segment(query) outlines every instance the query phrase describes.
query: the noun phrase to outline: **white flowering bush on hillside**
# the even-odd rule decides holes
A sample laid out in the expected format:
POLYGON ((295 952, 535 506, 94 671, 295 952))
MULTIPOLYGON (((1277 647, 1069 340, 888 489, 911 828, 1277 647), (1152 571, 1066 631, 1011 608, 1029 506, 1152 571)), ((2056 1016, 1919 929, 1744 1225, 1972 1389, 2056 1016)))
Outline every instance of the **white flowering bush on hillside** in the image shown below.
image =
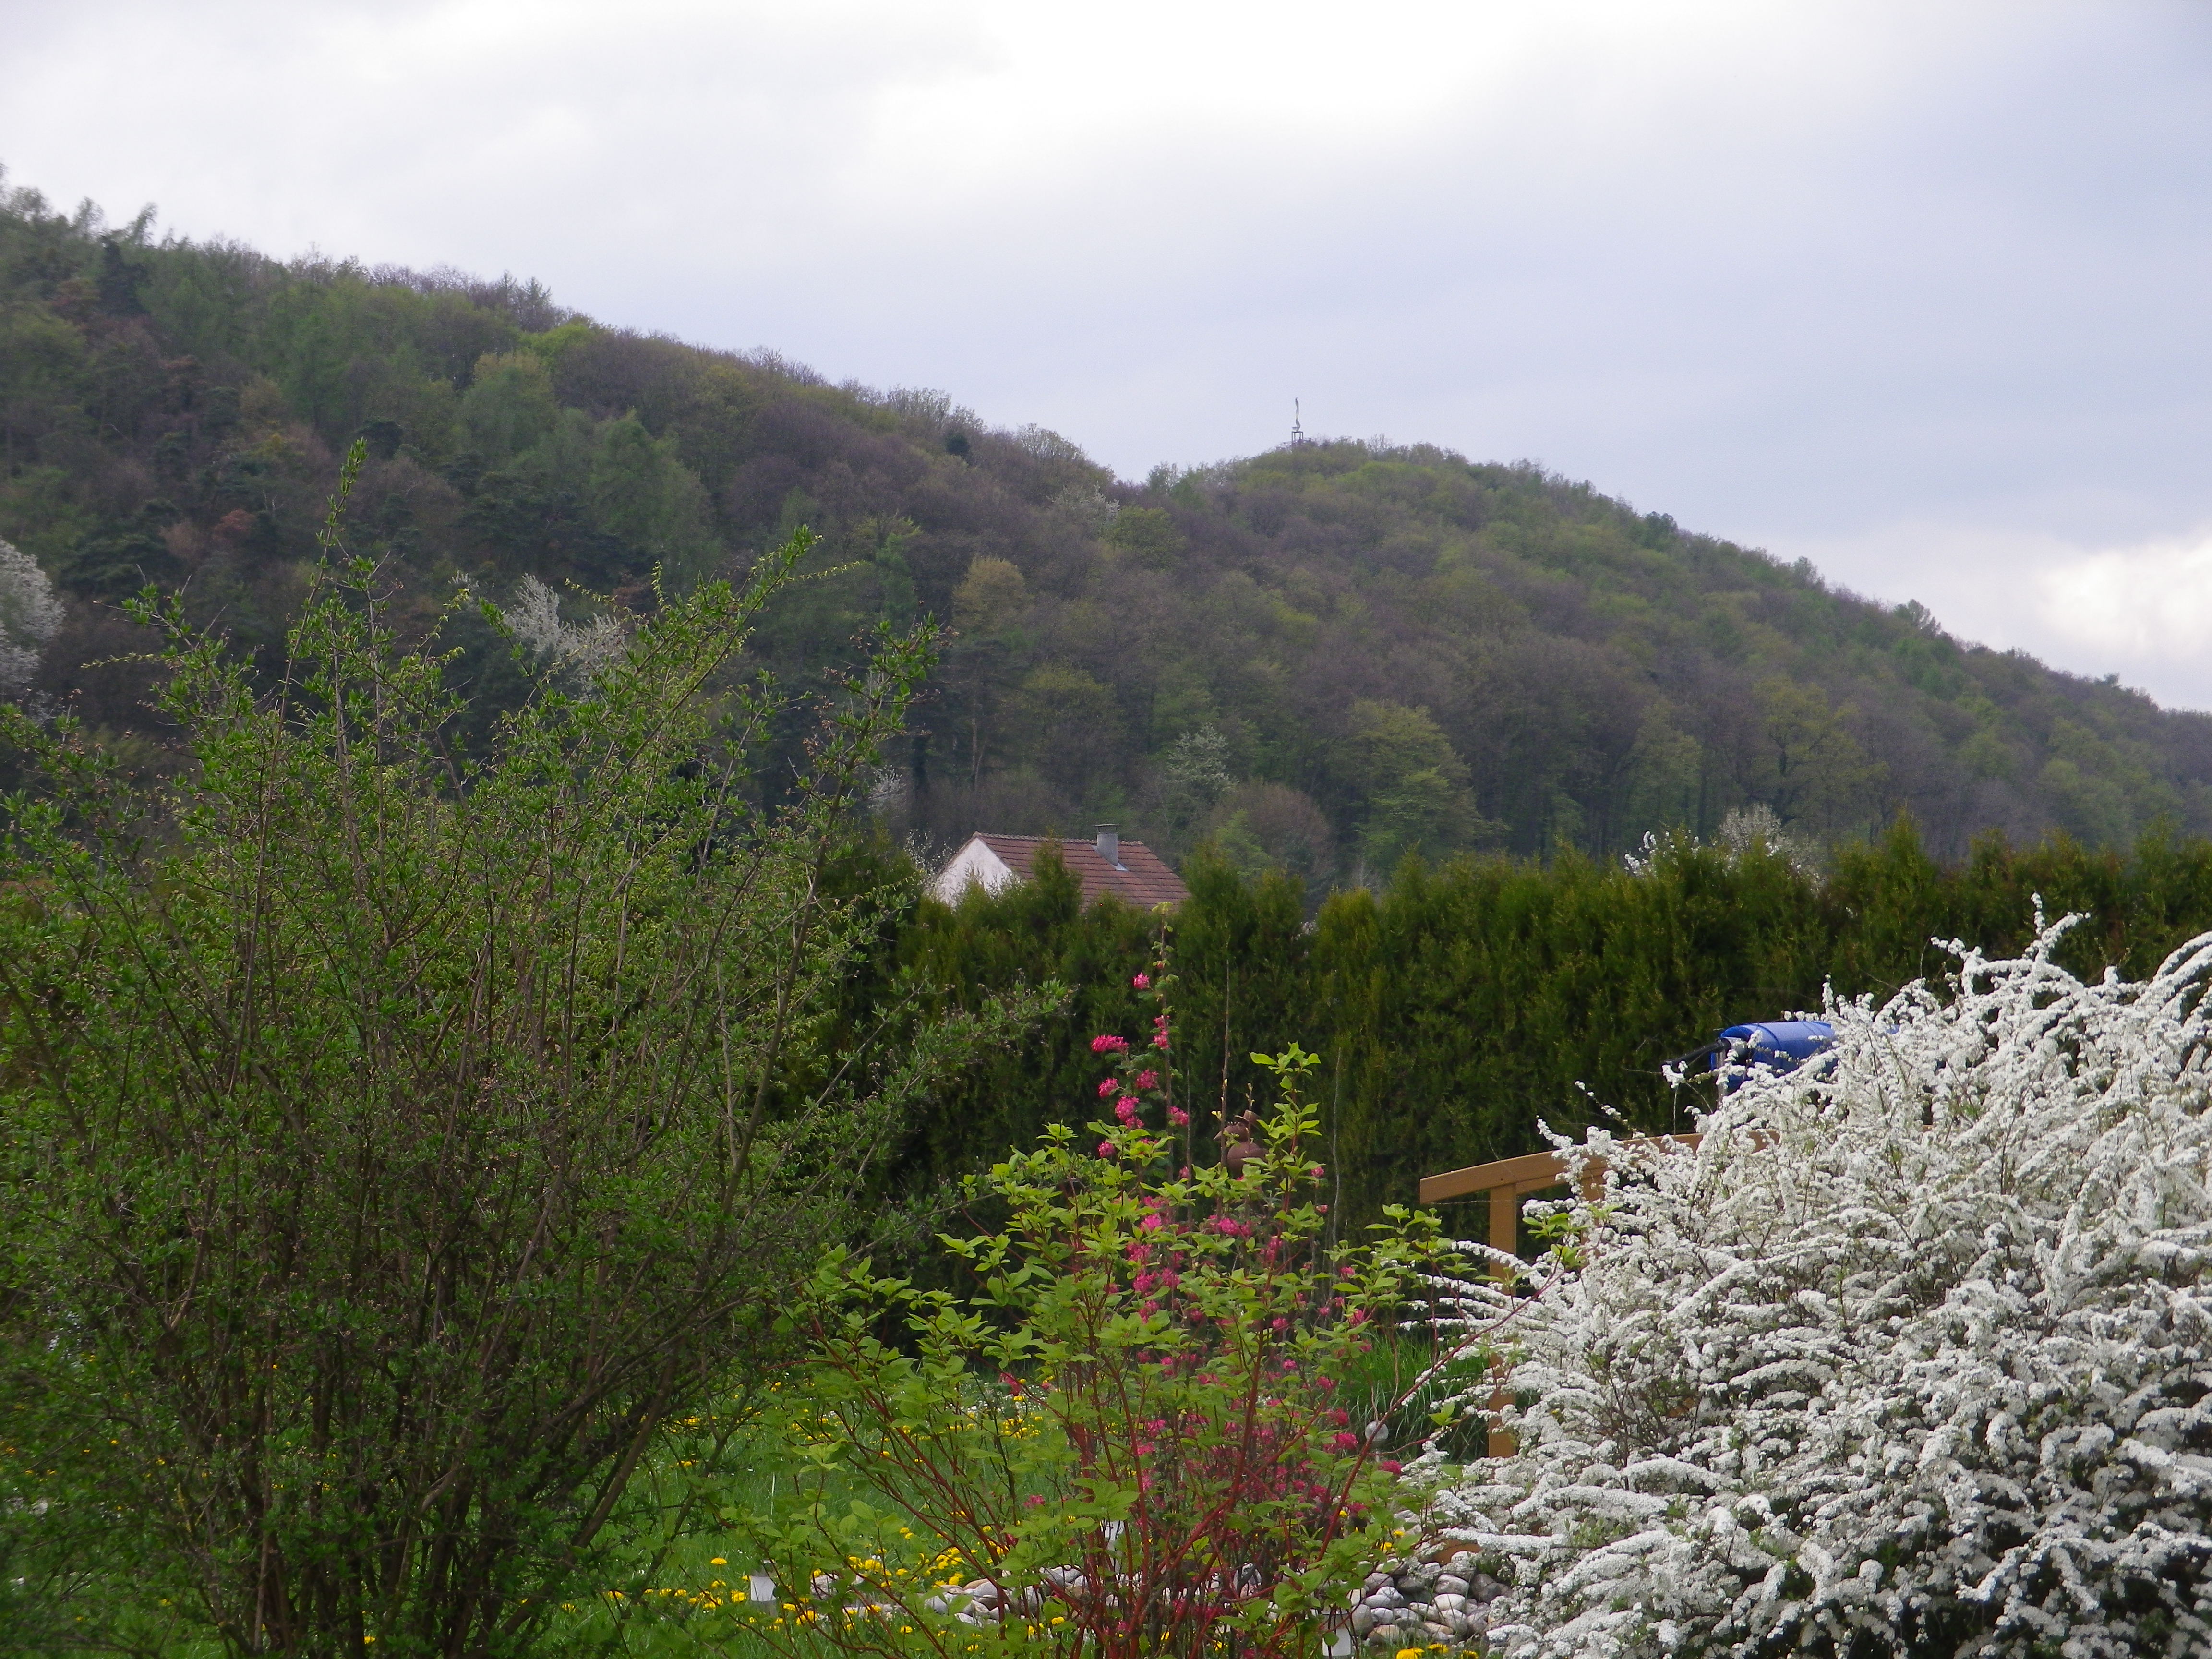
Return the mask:
POLYGON ((45 648, 59 629, 65 610, 50 580, 33 557, 0 538, 0 699, 18 700, 27 691, 45 648))
MULTIPOLYGON (((1492 1650, 1514 1656, 1771 1653, 2124 1656, 2212 1652, 2212 1312, 2203 1284, 2212 1240, 2212 1137, 2203 995, 2212 934, 2181 948, 2146 982, 2080 982, 2051 959, 2062 923, 2019 960, 1991 961, 1955 945, 1957 972, 1941 991, 1916 982, 1885 1005, 1832 1002, 1836 1049, 1791 1076, 1750 1078, 1705 1121, 1695 1152, 1626 1148, 1601 1132, 1565 1152, 1577 1168, 1609 1162, 1558 1217, 1568 1233, 1514 1322, 1515 1456, 1471 1465, 1437 1492, 1435 1522, 1513 1582, 1491 1613, 1492 1650)), ((1459 1292, 1469 1318, 1493 1317, 1498 1293, 1474 1285, 1459 1292)))
POLYGON ((509 605, 499 608, 500 617, 517 641, 539 659, 549 659, 583 684, 592 684, 621 655, 629 643, 623 629, 613 617, 602 613, 580 623, 562 621, 557 593, 537 576, 526 573, 520 580, 509 605))

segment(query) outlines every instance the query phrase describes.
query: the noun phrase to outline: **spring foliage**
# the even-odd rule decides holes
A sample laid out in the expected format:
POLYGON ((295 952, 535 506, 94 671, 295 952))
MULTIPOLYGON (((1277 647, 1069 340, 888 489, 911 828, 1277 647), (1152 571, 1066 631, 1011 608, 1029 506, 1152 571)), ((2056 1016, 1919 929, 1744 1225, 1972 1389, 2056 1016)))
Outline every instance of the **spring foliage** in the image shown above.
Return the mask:
MULTIPOLYGON (((1626 1151, 1601 1133, 1567 1150, 1571 1164, 1609 1158, 1601 1183, 1559 1209, 1584 1264, 1520 1306, 1516 1455, 1437 1498, 1452 1534, 1510 1562, 1519 1583, 1493 1613, 1492 1640, 1518 1658, 1692 1651, 2121 1656, 2204 1651, 2212 1633, 2212 1314, 2202 1282, 2212 1254, 2212 1135, 2203 997, 2212 934, 2185 945, 2145 981, 2082 982, 2054 963, 2063 924, 2009 961, 1961 948, 1950 984, 1831 1006, 1839 1039, 1832 1056, 1790 1077, 1750 1079, 1708 1119, 1694 1153, 1626 1151)), ((1469 1317, 1494 1317, 1498 1292, 1467 1286, 1469 1317)))
MULTIPOLYGON (((65 589, 72 624, 46 656, 40 684, 100 724, 160 739, 136 677, 110 663, 132 646, 95 599, 161 581, 265 651, 278 648, 337 457, 357 434, 371 443, 362 515, 420 611, 434 610, 455 570, 507 589, 524 574, 600 593, 641 590, 656 564, 681 588, 809 526, 822 536, 806 586, 787 593, 762 635, 793 676, 853 661, 847 641, 873 620, 930 614, 953 624, 926 728, 888 759, 903 773, 900 826, 937 838, 1081 826, 1101 816, 1177 856, 1209 836, 1243 868, 1280 867, 1322 883, 1470 847, 1618 853, 1675 823, 1710 836, 1730 809, 1759 801, 1816 838, 1849 837, 1908 810, 1948 860, 1982 830, 2123 845, 2162 816, 2197 834, 2212 828, 2212 720, 1951 638, 1917 605, 1885 611, 1792 567, 1531 466, 1474 463, 1433 447, 1331 440, 1126 484, 1048 431, 992 431, 941 393, 837 387, 771 355, 714 353, 575 316, 538 288, 310 259, 286 265, 233 243, 193 243, 56 210, 33 191, 0 190, 0 527, 65 589)), ((474 650, 472 696, 508 707, 495 654, 474 650)))
POLYGON ((810 1628, 850 1651, 975 1651, 979 1643, 1108 1656, 1310 1654, 1321 1625, 1391 1547, 1391 1474, 1352 1378, 1378 1325, 1434 1258, 1432 1223, 1402 1212, 1367 1246, 1328 1248, 1316 1115, 1301 1093, 1313 1057, 1295 1048, 1267 1060, 1281 1096, 1269 1112, 1240 1119, 1228 1164, 1189 1167, 1190 1120, 1170 1095, 1164 1003, 1144 1040, 1098 1036, 1093 1053, 1114 1071, 1098 1085, 1113 1113, 1082 1135, 1060 1126, 974 1184, 973 1197, 1006 1213, 1004 1231, 946 1241, 964 1269, 965 1292, 922 1290, 841 1257, 824 1264, 805 1315, 819 1346, 807 1382, 812 1504, 769 1548, 810 1628), (885 1321, 902 1328, 901 1346, 882 1340, 885 1321))
POLYGON ((8 717, 41 787, 9 801, 0 932, 0 1219, 9 1433, 32 1485, 8 1495, 9 1532, 104 1516, 141 1556, 132 1572, 234 1653, 495 1654, 526 1649, 552 1598, 590 1573, 628 1480, 665 1423, 764 1343, 773 1291, 850 1228, 865 1154, 946 1055, 937 1028, 887 1061, 863 1047, 823 1061, 816 1028, 869 921, 870 896, 835 897, 822 879, 858 785, 927 661, 927 635, 890 640, 822 727, 812 767, 784 808, 761 810, 738 790, 749 737, 780 704, 728 672, 752 621, 804 547, 764 560, 749 589, 705 583, 639 623, 581 696, 544 680, 477 767, 453 761, 440 653, 393 638, 374 563, 343 556, 334 508, 328 549, 272 690, 173 608, 145 613, 169 638, 165 708, 191 740, 194 772, 149 798, 71 727, 8 717))

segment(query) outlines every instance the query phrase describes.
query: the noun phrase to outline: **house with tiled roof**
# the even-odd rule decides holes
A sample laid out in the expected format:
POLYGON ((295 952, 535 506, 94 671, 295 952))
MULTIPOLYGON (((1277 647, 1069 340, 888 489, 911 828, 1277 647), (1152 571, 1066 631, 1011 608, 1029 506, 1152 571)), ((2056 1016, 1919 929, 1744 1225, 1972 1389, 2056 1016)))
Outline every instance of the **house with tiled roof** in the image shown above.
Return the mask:
POLYGON ((1113 825, 1098 825, 1093 842, 1060 842, 1049 837, 975 833, 934 878, 931 888, 938 898, 952 904, 972 885, 994 894, 1009 884, 1030 878, 1036 856, 1046 846, 1056 846, 1066 868, 1078 878, 1085 906, 1109 892, 1135 908, 1146 910, 1160 904, 1177 905, 1188 897, 1188 890, 1174 872, 1141 842, 1121 840, 1113 825))

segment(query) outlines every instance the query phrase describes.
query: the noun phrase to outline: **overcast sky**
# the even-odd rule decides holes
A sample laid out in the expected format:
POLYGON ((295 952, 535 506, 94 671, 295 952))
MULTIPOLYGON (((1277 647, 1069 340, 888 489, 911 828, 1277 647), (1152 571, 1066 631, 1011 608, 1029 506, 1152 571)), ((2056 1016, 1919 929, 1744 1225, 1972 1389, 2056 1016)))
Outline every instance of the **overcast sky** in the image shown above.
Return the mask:
POLYGON ((13 182, 126 216, 149 201, 175 234, 543 279, 562 301, 606 320, 723 347, 770 346, 838 380, 940 387, 996 423, 1049 425, 1125 475, 1247 454, 1284 441, 1297 397, 1310 433, 1438 442, 1478 459, 1530 459, 1698 529, 1816 562, 1833 581, 1887 600, 1922 599, 1953 632, 2142 687, 2172 705, 2212 706, 2212 3, 1574 3, 972 4, 383 0, 375 4, 5 0, 0 150, 13 182))

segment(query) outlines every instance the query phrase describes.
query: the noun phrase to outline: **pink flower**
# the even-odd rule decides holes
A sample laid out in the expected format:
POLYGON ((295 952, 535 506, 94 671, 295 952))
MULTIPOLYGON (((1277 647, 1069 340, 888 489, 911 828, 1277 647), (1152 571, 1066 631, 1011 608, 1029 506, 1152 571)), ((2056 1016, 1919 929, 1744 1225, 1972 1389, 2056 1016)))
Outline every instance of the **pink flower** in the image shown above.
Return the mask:
POLYGON ((1171 1290, 1178 1286, 1181 1283, 1179 1273, 1171 1269, 1163 1269, 1158 1275, 1158 1282, 1161 1288, 1171 1290))
POLYGON ((1325 1172, 1323 1166, 1316 1164, 1310 1168, 1310 1173, 1312 1179, 1317 1182, 1324 1179, 1325 1172))
POLYGON ((1158 1231, 1165 1225, 1163 1217, 1156 1212, 1145 1214, 1139 1223, 1139 1228, 1146 1231, 1158 1231))
POLYGON ((1357 1452, 1361 1443, 1358 1437, 1348 1432, 1340 1432, 1332 1437, 1329 1444, 1331 1449, 1340 1453, 1357 1452))
POLYGON ((1150 1270, 1139 1272, 1133 1279, 1133 1290, 1141 1297, 1149 1297, 1158 1283, 1158 1276, 1150 1270))
POLYGON ((1147 1091, 1158 1088, 1160 1079, 1156 1072, 1147 1069, 1140 1072, 1136 1079, 1136 1087, 1141 1090, 1147 1091))
POLYGON ((1155 1036, 1151 1042, 1156 1048, 1164 1051, 1170 1048, 1170 1041, 1167 1034, 1164 1030, 1155 1036))
POLYGON ((1170 1125, 1180 1127, 1187 1125, 1190 1121, 1188 1114, 1181 1109, 1170 1106, 1167 1113, 1167 1119, 1170 1125))
POLYGON ((1398 1460, 1384 1459, 1380 1461, 1380 1468, 1385 1472, 1394 1475, 1400 1474, 1402 1471, 1402 1465, 1398 1460))
POLYGON ((1101 1080, 1097 1086, 1097 1093, 1102 1098, 1114 1094, 1119 1086, 1116 1079, 1109 1077, 1101 1080))
POLYGON ((1151 981, 1149 975, 1139 972, 1132 980, 1133 989, 1144 990, 1151 988, 1151 981))
POLYGON ((1272 1321, 1272 1328, 1279 1332, 1287 1331, 1290 1328, 1290 1322, 1286 1317, 1278 1316, 1272 1321))
POLYGON ((1102 1054, 1124 1052, 1128 1048, 1127 1040, 1117 1035, 1102 1034, 1092 1038, 1091 1046, 1094 1053, 1102 1054))
POLYGON ((1097 1150, 1097 1156, 1103 1159, 1113 1159, 1116 1154, 1113 1142, 1109 1139, 1100 1141, 1097 1150))
POLYGON ((1117 1119, 1126 1126, 1133 1127, 1138 1123, 1139 1115, 1139 1103, 1135 1097, 1125 1096, 1117 1102, 1115 1109, 1117 1119))

